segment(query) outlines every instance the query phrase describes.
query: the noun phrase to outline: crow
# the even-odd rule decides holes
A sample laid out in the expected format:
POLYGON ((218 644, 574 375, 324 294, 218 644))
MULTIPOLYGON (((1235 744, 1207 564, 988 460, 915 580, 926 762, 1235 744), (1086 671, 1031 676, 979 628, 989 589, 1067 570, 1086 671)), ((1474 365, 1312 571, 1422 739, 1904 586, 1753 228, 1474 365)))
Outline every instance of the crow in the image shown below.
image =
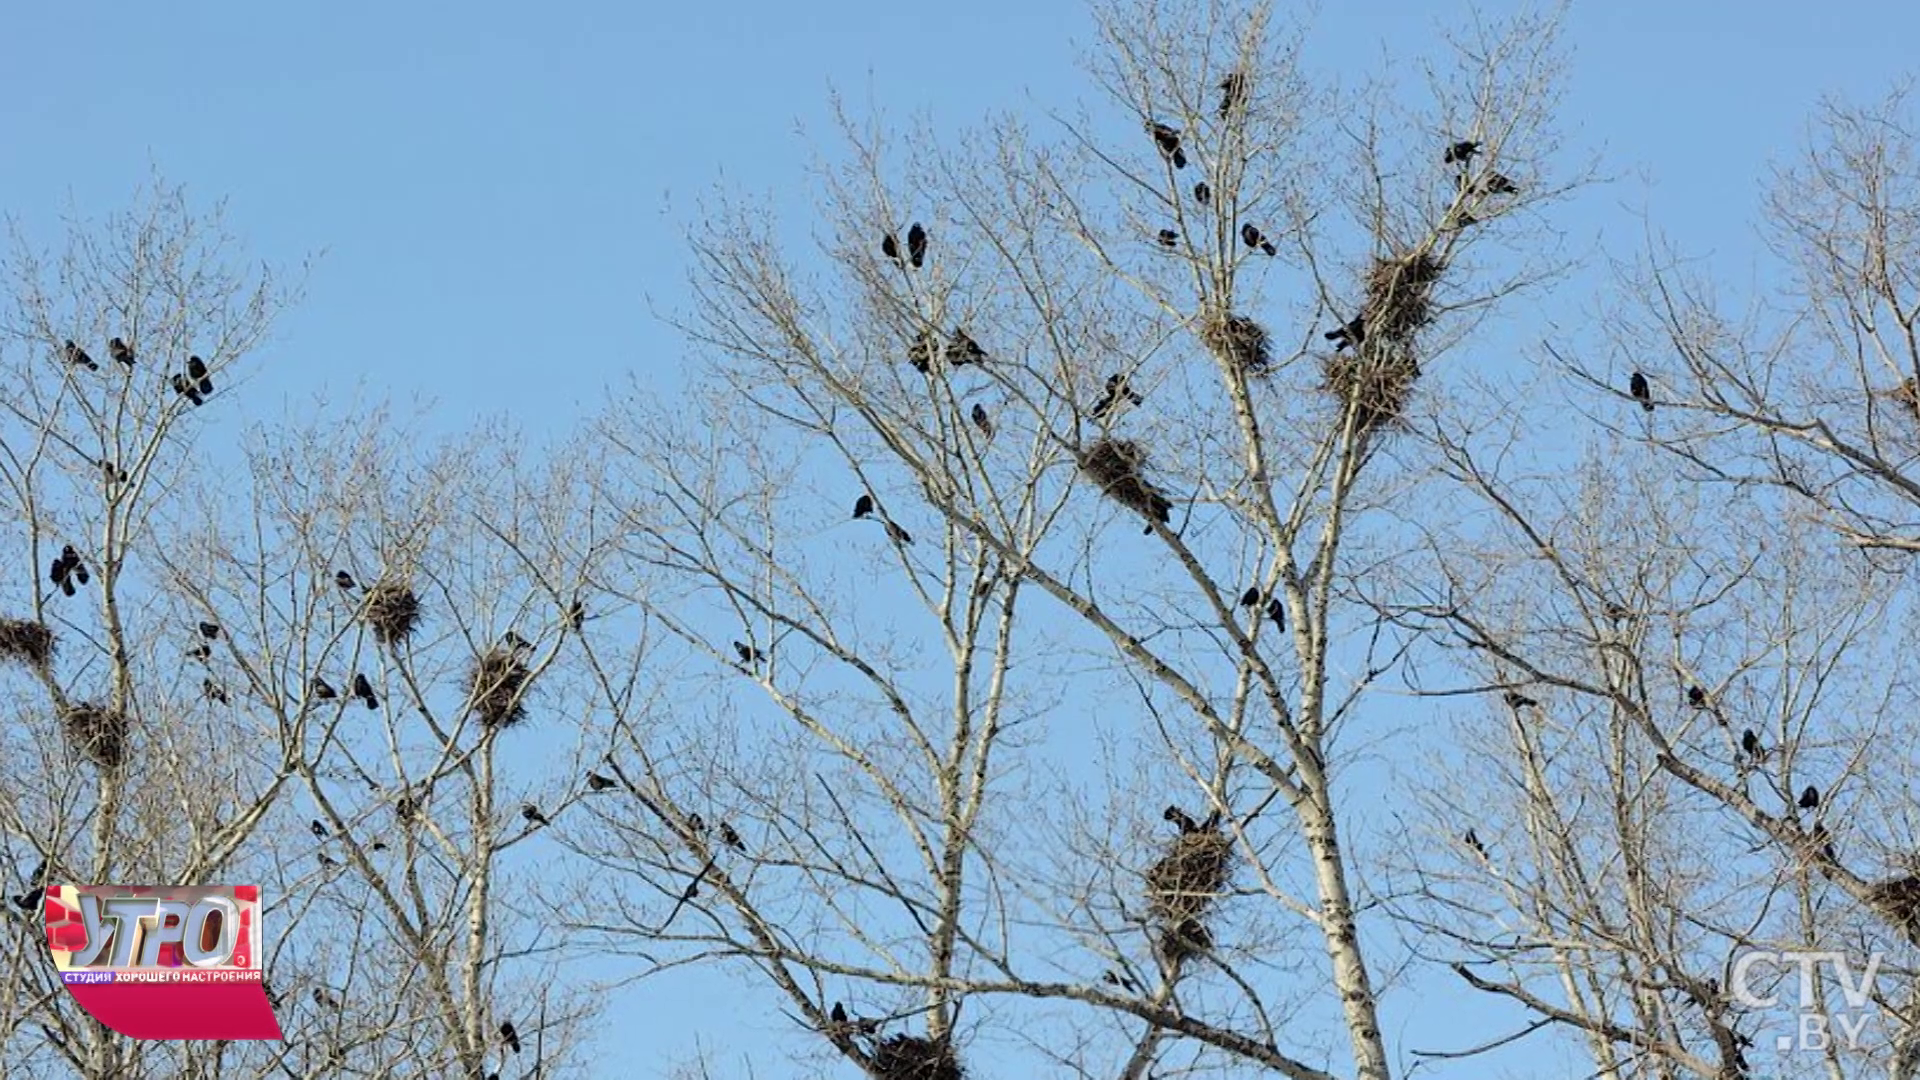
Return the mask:
POLYGON ((1819 850, 1822 857, 1829 862, 1835 861, 1837 856, 1826 826, 1822 823, 1816 823, 1811 831, 1811 837, 1822 845, 1819 850))
POLYGON ((1190 834, 1200 831, 1199 825, 1186 813, 1178 807, 1170 804, 1163 811, 1163 819, 1177 825, 1182 834, 1190 834))
POLYGON ((970 363, 978 365, 987 362, 988 354, 964 329, 956 328, 951 335, 947 353, 949 363, 956 367, 963 366, 970 363))
POLYGON ((32 912, 41 906, 45 892, 45 885, 36 885, 25 894, 13 896, 11 899, 15 906, 24 912, 32 912))
POLYGON ((836 1025, 846 1025, 849 1021, 849 1016, 843 1004, 837 1001, 833 1004, 830 1014, 830 1021, 836 1025))
POLYGON ((1263 254, 1269 257, 1273 257, 1277 255, 1277 247, 1270 241, 1264 239, 1260 245, 1260 249, 1263 254))
POLYGON ((1463 838, 1466 844, 1483 860, 1488 859, 1489 855, 1487 850, 1474 829, 1469 828, 1465 833, 1463 838))
POLYGON ((761 651, 742 642, 736 641, 731 643, 742 664, 758 663, 764 661, 765 657, 761 651))
POLYGON ((1269 619, 1273 621, 1276 627, 1277 631, 1284 632, 1286 628, 1285 621, 1285 608, 1279 597, 1269 598, 1265 608, 1265 613, 1269 619))
POLYGON ((1179 236, 1177 231, 1170 229, 1161 229, 1157 235, 1157 242, 1164 248, 1170 250, 1175 249, 1179 236))
POLYGON ((319 820, 315 819, 310 822, 310 830, 316 838, 325 839, 329 837, 330 833, 323 824, 319 820))
POLYGON ((1185 168, 1187 160, 1181 147, 1180 140, 1181 134, 1179 130, 1158 122, 1149 122, 1148 130, 1161 153, 1168 158, 1176 169, 1185 168))
POLYGON ((1540 702, 1517 691, 1509 691, 1504 696, 1504 700, 1507 705, 1515 709, 1527 707, 1538 707, 1540 702))
POLYGON ((881 247, 884 256, 897 262, 901 261, 901 255, 898 241, 894 233, 888 232, 883 236, 881 247))
POLYGON ((1799 798, 1798 803, 1799 808, 1809 810, 1817 809, 1820 804, 1820 793, 1815 786, 1809 785, 1804 789, 1799 798))
POLYGON ((1482 144, 1476 141, 1460 140, 1450 144, 1445 151, 1443 157, 1443 162, 1447 164, 1456 164, 1466 165, 1480 150, 1482 144))
POLYGON ((884 524, 889 537, 893 540, 903 545, 911 545, 914 539, 907 530, 890 520, 886 520, 884 524))
POLYGON ((310 681, 309 693, 315 700, 335 700, 338 696, 337 692, 323 677, 315 676, 310 681))
POLYGON ((376 841, 370 845, 370 850, 375 852, 386 851, 388 846, 383 842, 376 841))
POLYGON ((856 520, 866 518, 874 512, 874 502, 870 494, 863 494, 856 499, 852 517, 856 520))
POLYGON ((1244 102, 1246 87, 1245 75, 1235 72, 1227 75, 1218 85, 1221 97, 1218 109, 1218 117, 1223 120, 1227 119, 1236 107, 1244 102))
POLYGON ((187 378, 194 380, 200 394, 207 395, 213 393, 214 387, 206 366, 203 360, 196 355, 190 355, 187 364, 187 378))
POLYGON ((378 708, 378 698, 372 686, 364 675, 356 673, 353 678, 352 688, 354 696, 364 701, 368 710, 374 710, 378 708))
POLYGON ((324 852, 319 852, 317 858, 319 864, 324 868, 331 868, 337 866, 337 862, 324 852))
POLYGON ((130 475, 122 468, 109 459, 103 458, 98 462, 105 478, 108 483, 127 483, 130 475))
POLYGON ((1687 700, 1690 706, 1697 708, 1705 708, 1708 702, 1707 694, 1701 686, 1690 686, 1687 691, 1687 700))
POLYGON ((1260 229, 1250 223, 1243 223, 1240 230, 1240 236, 1248 248, 1260 248, 1265 241, 1263 234, 1260 229))
POLYGON ((1630 381, 1630 393, 1633 398, 1641 403, 1643 410, 1647 412, 1653 412, 1655 407, 1651 397, 1649 380, 1640 372, 1636 371, 1631 374, 1630 381))
POLYGON ((188 652, 189 658, 206 664, 212 658, 212 649, 209 643, 203 640, 197 642, 188 652))
POLYGON ((1350 346, 1359 347, 1365 341, 1366 327, 1364 316, 1355 316, 1352 320, 1323 335, 1324 339, 1333 342, 1336 353, 1350 346))
POLYGON ((503 635, 501 642, 502 647, 514 653, 523 653, 532 651, 532 645, 514 631, 510 630, 503 635))
POLYGON ((91 357, 71 339, 67 339, 65 343, 64 354, 66 361, 71 365, 82 366, 94 371, 100 370, 97 364, 91 357))
POLYGON ((1202 205, 1209 205, 1211 198, 1211 187, 1204 181, 1199 181, 1194 185, 1192 193, 1195 200, 1202 205))
POLYGON ((203 621, 198 623, 198 629, 201 635, 210 641, 218 639, 221 629, 219 625, 211 622, 203 621))
POLYGON ((989 439, 993 436, 994 427, 987 411, 982 404, 976 403, 971 408, 970 417, 973 424, 989 439))
POLYGON ((1114 411, 1123 401, 1133 405, 1143 404, 1144 397, 1132 389, 1126 376, 1119 373, 1108 375, 1105 385, 1103 395, 1092 407, 1089 414, 1096 419, 1103 418, 1114 411))
POLYGON ((357 584, 353 576, 348 571, 340 570, 334 574, 335 584, 342 590, 350 591, 356 588, 357 584))
POLYGON ((323 987, 315 986, 312 992, 312 996, 315 1002, 324 1008, 335 1009, 339 1007, 338 1001, 328 994, 323 987))
POLYGON ((617 786, 616 781, 600 775, 590 770, 586 775, 586 782, 590 790, 597 792, 606 791, 617 786))
POLYGON ((500 1034, 512 1052, 517 1053, 521 1051, 521 1044, 514 1026, 511 1022, 503 1022, 499 1028, 500 1034))
POLYGON ((722 842, 728 847, 740 851, 745 851, 744 842, 729 822, 722 821, 720 825, 720 835, 722 842))
POLYGON ((530 802, 523 804, 520 810, 521 815, 530 825, 539 826, 545 826, 550 824, 536 805, 530 802))
POLYGON ((177 394, 187 397, 195 406, 204 405, 204 399, 199 391, 191 383, 178 373, 170 375, 170 385, 177 394))
POLYGON ((1210 812, 1200 825, 1200 831, 1207 832, 1215 831, 1219 826, 1222 820, 1222 812, 1216 808, 1210 812))
POLYGON ((919 222, 914 222, 910 228, 907 236, 909 256, 911 264, 916 269, 923 267, 928 245, 928 234, 919 222))
POLYGON ((229 704, 229 698, 227 693, 224 689, 210 679, 203 679, 202 690, 205 698, 223 705, 229 704))
POLYGON ((567 622, 568 628, 577 633, 582 631, 586 615, 586 611, 583 601, 576 598, 572 602, 567 612, 567 622))
POLYGON ((1250 608, 1258 606, 1261 600, 1261 592, 1258 586, 1248 588, 1241 596, 1238 602, 1240 606, 1250 608))
POLYGON ((1480 182, 1478 189, 1481 193, 1489 195, 1517 195, 1519 190, 1516 184, 1508 177, 1499 173, 1491 173, 1480 182))
POLYGON ((135 355, 133 351, 122 338, 117 336, 110 339, 108 349, 111 358, 130 370, 135 366, 135 355))
POLYGON ((1742 734, 1741 741, 1742 750, 1749 756, 1757 758, 1761 755, 1762 749, 1761 741, 1755 732, 1750 729, 1745 729, 1742 734))
POLYGON ((71 560, 72 576, 83 587, 89 583, 90 575, 86 565, 75 555, 71 560))

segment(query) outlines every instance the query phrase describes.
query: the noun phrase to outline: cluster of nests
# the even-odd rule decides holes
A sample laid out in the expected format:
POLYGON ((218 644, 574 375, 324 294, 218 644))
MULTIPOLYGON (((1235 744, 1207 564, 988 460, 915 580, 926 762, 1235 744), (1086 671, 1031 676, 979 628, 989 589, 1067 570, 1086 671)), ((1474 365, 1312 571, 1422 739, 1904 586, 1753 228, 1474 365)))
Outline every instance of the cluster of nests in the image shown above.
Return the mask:
POLYGON ((50 663, 55 643, 54 635, 44 624, 34 620, 10 618, 0 618, 0 662, 17 662, 38 670, 43 669, 50 663))
POLYGON ((1233 841, 1220 827, 1216 816, 1200 826, 1170 807, 1168 818, 1180 822, 1181 831, 1165 855, 1150 867, 1145 876, 1149 913, 1160 933, 1159 948, 1169 965, 1210 949, 1213 940, 1204 920, 1215 901, 1226 890, 1232 867, 1233 841))
POLYGON ((363 601, 361 617, 381 644, 392 646, 404 641, 414 633, 420 621, 421 605, 416 595, 408 585, 395 581, 382 581, 368 588, 363 601))
POLYGON ((899 1033, 878 1042, 873 1051, 868 1071, 878 1080, 962 1080, 965 1074, 949 1041, 935 1040, 899 1033))
POLYGON ((527 716, 524 702, 526 687, 532 675, 520 650, 504 646, 495 646, 477 660, 469 676, 469 698, 473 711, 488 728, 506 728, 518 723, 527 716))
POLYGON ((1324 362, 1325 389, 1352 408, 1360 431, 1371 431, 1398 421, 1420 372, 1412 346, 1415 333, 1432 319, 1431 292, 1445 265, 1425 250, 1402 257, 1376 260, 1367 280, 1366 297, 1360 314, 1324 336, 1336 345, 1324 362))
POLYGON ((1099 486, 1104 493, 1117 502, 1163 525, 1169 523, 1172 501, 1143 476, 1146 460, 1146 451, 1135 441, 1107 437, 1093 442, 1079 456, 1079 465, 1082 471, 1099 486))
POLYGON ((124 713, 98 704, 82 702, 64 706, 59 715, 66 736, 77 751, 104 769, 117 770, 127 761, 131 725, 124 713))

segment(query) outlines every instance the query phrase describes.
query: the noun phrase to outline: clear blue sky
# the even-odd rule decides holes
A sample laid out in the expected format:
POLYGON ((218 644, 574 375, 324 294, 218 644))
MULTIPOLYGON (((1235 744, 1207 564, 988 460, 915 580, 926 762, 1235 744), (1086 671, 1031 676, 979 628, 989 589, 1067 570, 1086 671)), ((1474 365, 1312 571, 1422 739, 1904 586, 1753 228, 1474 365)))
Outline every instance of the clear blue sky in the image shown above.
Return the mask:
MULTIPOLYGON (((1082 5, 1061 0, 977 0, 973 3, 594 3, 425 5, 352 1, 311 5, 15 2, 0 36, 0 208, 49 240, 64 210, 94 216, 122 206, 154 165, 201 202, 230 195, 232 224, 259 257, 286 263, 323 248, 306 303, 283 322, 250 412, 297 408, 318 393, 435 400, 448 427, 478 412, 511 412, 534 433, 558 431, 598 406, 604 388, 635 370, 670 387, 682 346, 648 312, 682 303, 682 232, 698 197, 720 182, 800 208, 811 131, 825 139, 828 88, 957 128, 992 109, 1090 99, 1074 60, 1093 35, 1082 5)), ((1683 247, 1746 259, 1754 246, 1748 223, 1766 162, 1800 140, 1810 108, 1824 91, 1874 96, 1912 68, 1920 6, 1894 0, 1753 0, 1738 5, 1667 0, 1588 0, 1571 15, 1574 79, 1563 122, 1571 149, 1604 149, 1622 184, 1581 198, 1561 223, 1623 255, 1637 242, 1631 210, 1645 203, 1683 247)), ((677 980, 628 992, 612 1015, 624 1069, 689 1051, 692 1031, 740 987, 734 980, 677 980)), ((1383 41, 1405 56, 1454 4, 1357 0, 1324 4, 1312 56, 1323 69, 1371 70, 1383 41)), ((1394 1031, 1445 1032, 1445 1012, 1388 1013, 1394 1031)), ((783 1026, 771 1013, 735 1029, 735 1048, 749 1050, 783 1026)), ((754 1059, 757 1077, 790 1076, 776 1037, 754 1059)))

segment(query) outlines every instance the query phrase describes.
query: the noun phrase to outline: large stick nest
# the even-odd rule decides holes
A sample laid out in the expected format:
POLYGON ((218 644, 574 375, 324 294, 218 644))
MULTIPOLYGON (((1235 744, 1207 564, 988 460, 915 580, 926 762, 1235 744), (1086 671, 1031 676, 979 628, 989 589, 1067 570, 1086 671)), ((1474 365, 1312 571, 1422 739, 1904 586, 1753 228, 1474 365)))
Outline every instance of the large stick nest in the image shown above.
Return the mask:
POLYGON ((1334 352, 1325 358, 1323 366, 1324 387, 1339 400, 1353 406, 1359 431, 1367 432, 1399 422, 1421 372, 1411 353, 1405 349, 1382 345, 1365 348, 1352 352, 1334 352))
POLYGON ((949 1042, 945 1040, 936 1041, 900 1033, 880 1041, 876 1046, 872 1056, 871 1073, 879 1080, 963 1080, 964 1072, 949 1042))
POLYGON ((1088 446, 1079 456, 1079 466, 1110 498, 1164 525, 1170 520, 1171 501, 1142 476, 1147 454, 1138 444, 1130 440, 1103 438, 1088 446))
POLYGON ((117 770, 126 762, 129 745, 130 723, 124 714, 101 705, 82 702, 67 706, 60 714, 63 729, 75 749, 104 769, 117 770))
POLYGON ((1363 313, 1368 337, 1377 340, 1383 339, 1396 344, 1405 344, 1415 332, 1432 319, 1430 295, 1445 266, 1426 250, 1412 254, 1390 259, 1377 259, 1368 276, 1366 301, 1363 313))
POLYGON ((1872 905, 1899 927, 1909 938, 1920 934, 1920 877, 1908 876, 1873 885, 1870 898, 1872 905))
POLYGON ((1199 335, 1203 344, 1216 356, 1226 363, 1240 368, 1248 375, 1265 375, 1271 368, 1271 351, 1269 334, 1260 324, 1245 316, 1229 313, 1216 313, 1204 321, 1199 335))
POLYGON ((1205 828, 1179 834, 1166 854, 1149 868, 1145 878, 1149 912, 1162 929, 1161 946, 1171 960, 1206 950, 1211 946, 1211 935, 1202 921, 1217 898, 1226 890, 1232 866, 1233 841, 1219 829, 1205 828))
POLYGON ((45 668, 51 659, 56 640, 50 629, 40 622, 26 619, 0 618, 0 662, 16 661, 37 669, 45 668))
POLYGON ((494 728, 507 728, 523 720, 527 716, 523 698, 532 673, 515 650, 496 646, 477 660, 469 676, 469 697, 475 712, 486 726, 494 728))
POLYGON ((1353 407, 1359 429, 1365 433, 1399 421, 1421 371, 1413 353, 1413 337, 1432 317, 1431 292, 1446 266, 1429 252, 1421 251, 1393 258, 1376 259, 1367 277, 1365 303, 1349 327, 1353 349, 1350 353, 1338 350, 1326 358, 1323 367, 1325 388, 1339 400, 1353 407))
POLYGON ((367 590, 361 616, 381 644, 393 645, 404 641, 414 633, 420 621, 421 607, 419 600, 410 587, 397 581, 381 581, 367 590))

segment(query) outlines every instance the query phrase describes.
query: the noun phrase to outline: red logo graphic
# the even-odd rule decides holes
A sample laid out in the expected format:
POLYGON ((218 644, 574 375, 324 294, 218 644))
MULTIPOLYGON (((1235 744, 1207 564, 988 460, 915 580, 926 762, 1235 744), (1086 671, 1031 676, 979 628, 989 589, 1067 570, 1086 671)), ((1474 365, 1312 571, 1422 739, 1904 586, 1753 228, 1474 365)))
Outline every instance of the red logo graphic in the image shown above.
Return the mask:
POLYGON ((283 1038, 268 998, 259 964, 261 945, 259 888, 255 886, 174 887, 65 885, 47 888, 44 906, 48 942, 63 982, 80 1006, 110 1029, 133 1038, 225 1040, 283 1038))

